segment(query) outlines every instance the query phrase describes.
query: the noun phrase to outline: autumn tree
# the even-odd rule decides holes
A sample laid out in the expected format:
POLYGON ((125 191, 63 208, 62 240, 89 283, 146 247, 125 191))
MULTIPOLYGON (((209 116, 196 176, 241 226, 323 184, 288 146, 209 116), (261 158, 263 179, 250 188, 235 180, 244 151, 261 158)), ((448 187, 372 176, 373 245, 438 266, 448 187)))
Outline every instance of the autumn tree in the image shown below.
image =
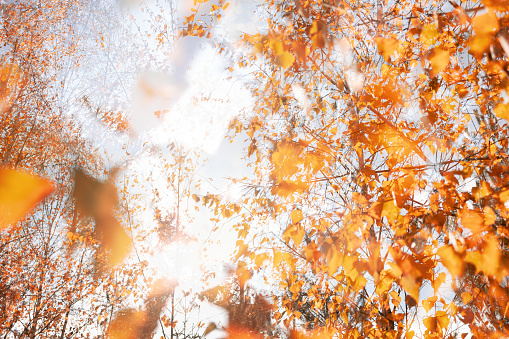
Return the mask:
MULTIPOLYGON (((246 151, 256 169, 257 179, 245 183, 248 188, 239 214, 244 220, 239 225, 239 260, 247 261, 253 269, 269 274, 272 265, 277 281, 275 288, 285 292, 277 295, 278 317, 287 328, 296 322, 300 328, 314 328, 316 323, 343 337, 455 337, 468 332, 477 337, 504 337, 507 333, 507 238, 505 225, 507 193, 507 63, 509 50, 505 1, 460 2, 368 1, 268 1, 260 4, 257 12, 267 24, 259 34, 242 36, 243 46, 233 67, 252 71, 250 86, 257 105, 231 125, 235 133, 250 138, 251 144, 246 151)), ((226 204, 218 204, 219 209, 236 212, 226 204)), ((186 27, 201 24, 198 17, 186 27)), ((222 37, 214 37, 222 49, 222 37)))
POLYGON ((34 176, 45 178, 52 182, 52 194, 19 223, 6 225, 2 216, 0 263, 3 269, 0 280, 0 297, 2 306, 0 332, 3 338, 76 337, 91 337, 106 332, 114 310, 125 302, 127 295, 132 292, 143 265, 137 264, 124 266, 122 270, 100 271, 97 262, 97 253, 107 246, 98 235, 97 226, 90 217, 82 217, 76 205, 75 192, 75 168, 82 168, 90 176, 105 178, 108 171, 96 149, 85 137, 79 123, 70 119, 65 104, 66 84, 62 77, 67 61, 75 59, 77 36, 73 30, 74 16, 82 10, 83 3, 53 1, 34 3, 30 1, 20 1, 1 5, 2 24, 0 38, 2 42, 0 148, 2 171, 2 215, 5 207, 23 191, 19 188, 29 184, 35 192, 38 188, 34 176), (6 191, 12 186, 13 192, 6 191))

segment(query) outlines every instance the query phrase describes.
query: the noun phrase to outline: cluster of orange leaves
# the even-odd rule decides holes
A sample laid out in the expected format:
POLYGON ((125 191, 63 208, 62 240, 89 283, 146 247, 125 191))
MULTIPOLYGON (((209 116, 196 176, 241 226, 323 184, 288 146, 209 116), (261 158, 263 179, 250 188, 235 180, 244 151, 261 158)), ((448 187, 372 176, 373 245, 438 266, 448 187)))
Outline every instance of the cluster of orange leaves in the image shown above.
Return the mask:
POLYGON ((213 200, 217 212, 224 217, 241 217, 235 227, 239 234, 237 260, 253 270, 267 275, 271 268, 282 294, 274 298, 279 307, 277 321, 287 327, 334 330, 339 337, 452 337, 471 333, 477 337, 504 337, 509 333, 508 292, 509 260, 509 233, 506 221, 509 180, 508 130, 509 44, 507 1, 420 3, 412 1, 388 2, 300 1, 269 1, 260 4, 267 25, 263 33, 242 36, 242 44, 253 53, 238 54, 234 67, 250 71, 254 81, 247 84, 257 101, 252 110, 231 124, 232 132, 251 141, 247 151, 258 178, 244 182, 250 193, 240 204, 242 211, 233 211, 231 204, 213 200), (425 329, 419 334, 416 330, 421 323, 425 329))

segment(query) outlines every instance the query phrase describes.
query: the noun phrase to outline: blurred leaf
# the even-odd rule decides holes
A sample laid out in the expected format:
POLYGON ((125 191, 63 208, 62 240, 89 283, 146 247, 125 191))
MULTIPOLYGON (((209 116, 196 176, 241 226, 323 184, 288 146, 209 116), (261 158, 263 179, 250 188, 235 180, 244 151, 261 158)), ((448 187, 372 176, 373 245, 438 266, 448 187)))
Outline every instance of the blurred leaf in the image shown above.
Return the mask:
POLYGON ((217 325, 213 322, 211 322, 206 328, 202 336, 204 337, 205 336, 217 328, 217 325))
POLYGON ((295 58, 291 53, 287 52, 284 52, 276 56, 276 64, 280 66, 284 69, 286 69, 292 65, 294 64, 295 58))
POLYGON ((484 230, 484 219, 482 215, 477 211, 467 209, 469 208, 464 208, 461 212, 460 217, 461 215, 461 224, 465 227, 471 230, 474 234, 478 234, 484 230))
POLYGON ((491 11, 482 15, 478 15, 473 18, 473 27, 475 32, 479 35, 496 33, 499 27, 498 20, 497 16, 491 11))
POLYGON ((53 183, 25 172, 12 169, 0 169, 0 229, 4 228, 22 219, 31 208, 54 191, 53 183))
POLYGON ((95 235, 97 239, 102 245, 109 266, 114 266, 122 261, 129 252, 132 241, 131 239, 115 216, 115 210, 118 204, 118 200, 115 187, 112 182, 103 183, 87 175, 80 169, 75 169, 75 179, 74 196, 78 207, 85 215, 94 219, 95 223, 95 235))
POLYGON ((382 206, 381 217, 382 217, 386 216, 389 221, 392 221, 396 219, 399 214, 400 210, 396 205, 393 199, 386 201, 384 201, 382 206))
POLYGON ((501 254, 497 239, 493 235, 489 234, 484 237, 484 242, 482 250, 478 250, 472 251, 467 253, 465 260, 475 265, 476 269, 476 273, 482 271, 488 276, 495 276, 500 269, 499 265, 501 254))
POLYGON ((264 339, 264 336, 255 332, 253 332, 246 328, 235 326, 230 326, 227 331, 228 335, 228 338, 235 339, 264 339))
POLYGON ((434 74, 437 74, 443 71, 448 65, 450 61, 450 54, 448 51, 441 48, 435 48, 432 53, 429 59, 431 64, 432 69, 434 74))
POLYGON ((455 251, 453 247, 449 245, 447 245, 439 248, 437 252, 441 259, 443 264, 449 271, 453 276, 460 276, 463 272, 463 261, 460 257, 455 251))
POLYGON ((378 37, 374 39, 376 43, 380 52, 386 61, 386 62, 390 62, 390 57, 396 54, 397 52, 401 53, 402 49, 401 42, 393 38, 384 38, 378 37))

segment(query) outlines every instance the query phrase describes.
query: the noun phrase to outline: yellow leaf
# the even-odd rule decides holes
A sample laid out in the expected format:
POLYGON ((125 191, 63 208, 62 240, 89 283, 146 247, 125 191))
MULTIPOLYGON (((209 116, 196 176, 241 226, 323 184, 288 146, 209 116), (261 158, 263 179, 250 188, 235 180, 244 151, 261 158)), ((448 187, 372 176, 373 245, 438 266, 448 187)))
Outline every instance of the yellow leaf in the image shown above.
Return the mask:
POLYGON ((355 291, 359 291, 366 286, 367 280, 364 276, 360 275, 359 274, 356 278, 355 282, 353 286, 353 288, 355 291))
POLYGON ((468 43, 469 46, 471 51, 475 55, 481 54, 488 49, 491 44, 492 40, 492 39, 491 35, 476 35, 471 38, 468 43))
POLYGON ((406 275, 401 278, 401 285, 417 302, 419 299, 419 289, 420 287, 415 278, 411 275, 406 275))
POLYGON ((446 312, 444 311, 437 311, 436 313, 436 317, 438 324, 441 329, 446 329, 450 322, 450 320, 446 312))
POLYGON ((275 54, 277 56, 283 53, 284 52, 283 45, 281 41, 277 39, 272 39, 271 42, 271 47, 275 54))
POLYGON ((298 225, 292 225, 287 228, 283 234, 283 240, 284 238, 287 243, 291 238, 294 242, 295 246, 299 246, 305 234, 305 232, 304 228, 298 225))
POLYGON ((28 211, 36 205, 40 201, 53 192, 54 188, 51 182, 37 177, 25 172, 11 169, 0 169, 0 230, 22 219, 28 211))
POLYGON ((375 292, 377 294, 380 296, 387 292, 391 289, 392 283, 394 282, 394 278, 390 275, 389 274, 382 277, 376 287, 375 292))
POLYGON ((399 278, 403 273, 402 269, 395 263, 388 262, 389 266, 391 266, 391 270, 388 272, 395 278, 399 278))
POLYGON ((423 300, 422 304, 426 312, 430 312, 428 311, 433 307, 436 302, 438 298, 437 296, 433 296, 425 300, 423 300))
POLYGON ((400 210, 396 205, 393 199, 392 199, 388 201, 384 201, 383 204, 381 213, 381 217, 387 216, 388 221, 392 221, 396 219, 399 214, 400 210))
POLYGON ((301 227, 297 227, 295 231, 291 234, 291 236, 296 246, 299 246, 305 234, 305 230, 301 227))
POLYGON ((351 256, 345 255, 343 258, 343 266, 346 276, 348 276, 353 283, 356 279, 359 274, 354 265, 355 258, 351 256))
POLYGON ((256 53, 261 53, 263 50, 263 44, 261 43, 255 43, 253 46, 253 52, 256 53))
POLYGON ((295 58, 291 53, 287 52, 284 52, 276 56, 276 64, 284 69, 286 69, 292 65, 294 64, 295 58))
POLYGON ((392 298, 392 302, 396 308, 399 307, 400 301, 401 303, 401 298, 397 291, 392 291, 391 290, 390 295, 392 298))
POLYGON ((427 332, 433 333, 437 332, 437 318, 435 317, 429 317, 424 319, 423 318, 423 323, 427 329, 427 332))
POLYGON ((481 182, 481 187, 476 187, 472 189, 472 192, 477 200, 478 200, 487 196, 491 194, 492 192, 491 188, 490 188, 489 184, 484 181, 481 182))
POLYGON ((429 24, 425 25, 420 35, 419 39, 420 43, 427 47, 433 45, 436 41, 438 37, 438 31, 436 26, 433 22, 429 24))
POLYGON ((267 254, 263 253, 258 255, 255 257, 255 263, 257 267, 262 267, 263 264, 268 258, 267 254))
POLYGON ((282 260, 283 260, 283 256, 281 252, 276 250, 274 250, 274 252, 273 263, 274 267, 278 267, 282 260))
POLYGON ((499 269, 499 264, 501 255, 500 250, 498 246, 498 242, 494 236, 488 234, 484 238, 484 245, 482 251, 477 250, 472 252, 468 252, 466 256, 465 260, 475 265, 476 267, 476 272, 483 271, 487 276, 492 276, 496 275, 499 269))
POLYGON ((504 203, 508 201, 509 199, 509 190, 506 189, 499 192, 498 196, 501 202, 504 203))

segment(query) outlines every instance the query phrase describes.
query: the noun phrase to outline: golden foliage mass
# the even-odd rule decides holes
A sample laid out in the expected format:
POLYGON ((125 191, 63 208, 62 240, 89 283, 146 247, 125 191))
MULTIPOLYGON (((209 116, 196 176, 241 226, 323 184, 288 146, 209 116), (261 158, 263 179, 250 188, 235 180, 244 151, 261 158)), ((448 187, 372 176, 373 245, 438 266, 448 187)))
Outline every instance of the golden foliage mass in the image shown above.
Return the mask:
MULTIPOLYGON (((272 276, 278 324, 301 333, 331 330, 339 337, 387 338, 438 337, 505 337, 509 331, 507 276, 509 272, 509 233, 507 228, 508 168, 509 13, 505 1, 449 2, 289 1, 271 1, 259 3, 259 14, 267 24, 263 32, 242 35, 243 53, 239 53, 232 68, 250 72, 253 80, 246 83, 257 103, 230 126, 233 132, 249 138, 248 155, 257 178, 242 181, 250 189, 232 218, 240 217, 237 260, 254 271, 272 276)), ((227 209, 227 205, 217 201, 217 209, 227 209)), ((220 42, 210 29, 210 38, 220 42)))

